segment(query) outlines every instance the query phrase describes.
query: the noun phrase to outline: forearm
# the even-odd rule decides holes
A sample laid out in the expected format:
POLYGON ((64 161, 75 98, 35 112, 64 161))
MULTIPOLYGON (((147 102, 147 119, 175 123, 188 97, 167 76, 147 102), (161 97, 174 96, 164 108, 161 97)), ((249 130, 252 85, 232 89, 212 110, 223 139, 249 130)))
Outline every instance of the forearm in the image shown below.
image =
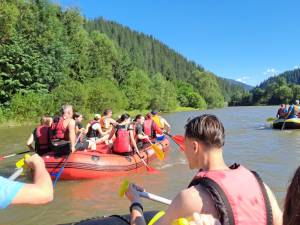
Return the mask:
POLYGON ((44 165, 39 165, 34 168, 34 184, 40 188, 44 191, 53 193, 53 190, 52 181, 49 174, 44 165))
POLYGON ((75 147, 76 137, 75 130, 70 130, 69 133, 70 145, 71 149, 73 147, 75 147))
POLYGON ((144 218, 143 214, 139 208, 137 207, 133 207, 133 209, 131 213, 131 225, 146 225, 146 222, 144 218))

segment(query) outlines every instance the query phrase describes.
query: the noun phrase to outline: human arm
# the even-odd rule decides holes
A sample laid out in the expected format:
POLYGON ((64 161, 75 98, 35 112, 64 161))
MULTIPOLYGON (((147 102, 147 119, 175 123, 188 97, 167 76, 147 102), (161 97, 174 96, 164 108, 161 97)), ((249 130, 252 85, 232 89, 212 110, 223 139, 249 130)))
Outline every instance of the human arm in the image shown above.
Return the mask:
POLYGON ((129 130, 130 138, 131 143, 134 148, 134 149, 138 149, 136 142, 134 138, 133 131, 131 130, 129 130))
POLYGON ((278 204, 274 194, 272 192, 270 188, 264 183, 265 189, 266 187, 267 194, 269 198, 270 204, 272 209, 273 219, 273 225, 282 225, 282 213, 280 208, 278 204))
POLYGON ((70 148, 71 152, 74 152, 75 150, 76 140, 75 125, 75 121, 72 119, 71 119, 68 125, 69 135, 70 144, 70 148))
POLYGON ((161 122, 163 123, 164 127, 164 128, 168 133, 171 132, 171 128, 170 124, 166 121, 167 120, 161 117, 161 122))
POLYGON ((17 194, 12 201, 12 204, 44 204, 49 202, 53 200, 53 189, 52 182, 50 176, 45 167, 45 165, 43 159, 36 154, 35 154, 25 161, 28 166, 34 170, 34 179, 32 184, 25 184, 17 194))
POLYGON ((35 150, 32 144, 33 144, 34 140, 34 137, 32 133, 28 139, 26 144, 28 148, 32 151, 34 151, 35 150))

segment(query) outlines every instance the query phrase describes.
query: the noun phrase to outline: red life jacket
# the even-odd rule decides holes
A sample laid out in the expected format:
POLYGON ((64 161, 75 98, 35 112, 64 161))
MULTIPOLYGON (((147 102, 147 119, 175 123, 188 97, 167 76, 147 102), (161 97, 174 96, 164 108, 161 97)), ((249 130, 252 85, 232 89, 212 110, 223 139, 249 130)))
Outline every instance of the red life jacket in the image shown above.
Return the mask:
POLYGON ((116 138, 113 145, 113 149, 115 153, 127 153, 133 151, 131 150, 130 141, 130 131, 125 127, 121 125, 117 125, 115 134, 116 138))
POLYGON ((63 123, 65 119, 62 117, 60 117, 58 122, 57 123, 53 123, 51 127, 52 135, 51 134, 51 139, 57 139, 69 141, 69 130, 64 127, 63 123))
POLYGON ((228 170, 216 171, 200 171, 193 180, 189 186, 201 185, 203 187, 210 193, 220 216, 220 220, 221 224, 232 225, 247 225, 251 224, 260 225, 273 225, 272 216, 272 211, 265 187, 261 179, 257 173, 248 170, 242 166, 235 164, 228 170))
MULTIPOLYGON (((156 134, 162 134, 162 131, 152 119, 148 119, 144 121, 143 128, 143 132, 151 138, 156 138, 156 134)), ((146 143, 146 140, 145 141, 146 143)))
POLYGON ((44 125, 41 125, 37 127, 34 132, 35 147, 35 151, 40 155, 42 155, 50 151, 50 146, 49 133, 50 129, 49 127, 44 125))

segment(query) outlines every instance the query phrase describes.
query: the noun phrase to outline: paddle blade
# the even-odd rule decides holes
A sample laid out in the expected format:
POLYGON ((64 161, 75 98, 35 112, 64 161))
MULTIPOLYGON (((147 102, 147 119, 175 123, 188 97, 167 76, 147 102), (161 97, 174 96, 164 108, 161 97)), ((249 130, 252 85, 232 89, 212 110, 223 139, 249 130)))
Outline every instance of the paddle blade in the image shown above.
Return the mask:
POLYGON ((185 140, 184 136, 180 135, 175 135, 173 136, 172 137, 173 141, 179 146, 181 151, 184 151, 185 149, 184 140, 185 140))
POLYGON ((153 168, 154 167, 146 166, 147 171, 151 173, 159 173, 159 171, 153 168))
POLYGON ((270 117, 266 119, 267 122, 271 122, 277 119, 277 118, 270 117))
POLYGON ((155 144, 151 144, 152 149, 154 150, 156 155, 158 159, 162 161, 163 160, 165 155, 162 149, 156 145, 155 144))
POLYGON ((118 193, 120 197, 124 197, 126 191, 128 190, 129 186, 129 181, 128 180, 124 180, 119 189, 119 192, 118 193))

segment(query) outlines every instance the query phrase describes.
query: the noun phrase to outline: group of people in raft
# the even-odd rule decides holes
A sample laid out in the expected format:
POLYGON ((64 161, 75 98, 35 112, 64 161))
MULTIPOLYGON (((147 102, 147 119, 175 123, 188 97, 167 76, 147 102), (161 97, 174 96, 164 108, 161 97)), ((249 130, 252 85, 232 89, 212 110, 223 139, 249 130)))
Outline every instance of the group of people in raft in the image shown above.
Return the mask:
MULTIPOLYGON (((226 165, 223 158, 223 148, 225 141, 225 131, 222 123, 216 116, 209 114, 203 114, 188 121, 185 127, 184 153, 188 162, 190 169, 197 169, 198 171, 196 175, 189 185, 175 197, 163 216, 154 225, 169 225, 178 218, 194 216, 188 225, 203 224, 210 225, 215 224, 234 225, 300 225, 300 196, 299 192, 300 188, 300 166, 297 170, 290 184, 286 195, 283 214, 282 214, 275 197, 268 185, 261 180, 257 173, 253 172, 241 165, 235 164, 231 166, 226 165)), ((28 203, 29 204, 39 204, 48 202, 53 199, 53 190, 51 180, 41 157, 36 154, 26 160, 28 166, 34 170, 34 179, 33 184, 25 184, 20 182, 10 181, 2 177, 0 179, 0 205, 2 208, 12 204, 28 203)), ((131 224, 136 225, 145 225, 142 202, 139 193, 143 188, 131 183, 126 194, 131 203, 129 210, 131 214, 131 224)), ((67 130, 69 125, 75 128, 75 120, 73 125, 70 120, 62 119, 64 129, 67 130)))
POLYGON ((281 104, 277 112, 276 117, 276 118, 281 119, 285 119, 300 118, 299 105, 299 100, 296 100, 294 105, 292 102, 289 106, 289 104, 281 104))
POLYGON ((104 110, 102 118, 100 114, 95 114, 94 119, 87 124, 85 129, 82 124, 83 116, 79 113, 73 113, 73 109, 71 105, 66 105, 62 107, 62 112, 61 116, 53 118, 48 116, 43 116, 41 120, 41 124, 34 130, 27 141, 27 145, 31 150, 35 150, 40 156, 51 151, 62 154, 67 154, 76 150, 84 150, 88 149, 95 150, 97 149, 96 144, 107 144, 107 150, 100 152, 103 153, 111 153, 123 155, 129 155, 133 154, 134 150, 142 148, 158 135, 162 135, 163 131, 170 132, 170 125, 163 117, 159 116, 157 111, 152 111, 145 116, 140 114, 136 116, 133 122, 132 122, 129 114, 122 114, 117 121, 112 118, 112 110, 108 109, 104 110))

